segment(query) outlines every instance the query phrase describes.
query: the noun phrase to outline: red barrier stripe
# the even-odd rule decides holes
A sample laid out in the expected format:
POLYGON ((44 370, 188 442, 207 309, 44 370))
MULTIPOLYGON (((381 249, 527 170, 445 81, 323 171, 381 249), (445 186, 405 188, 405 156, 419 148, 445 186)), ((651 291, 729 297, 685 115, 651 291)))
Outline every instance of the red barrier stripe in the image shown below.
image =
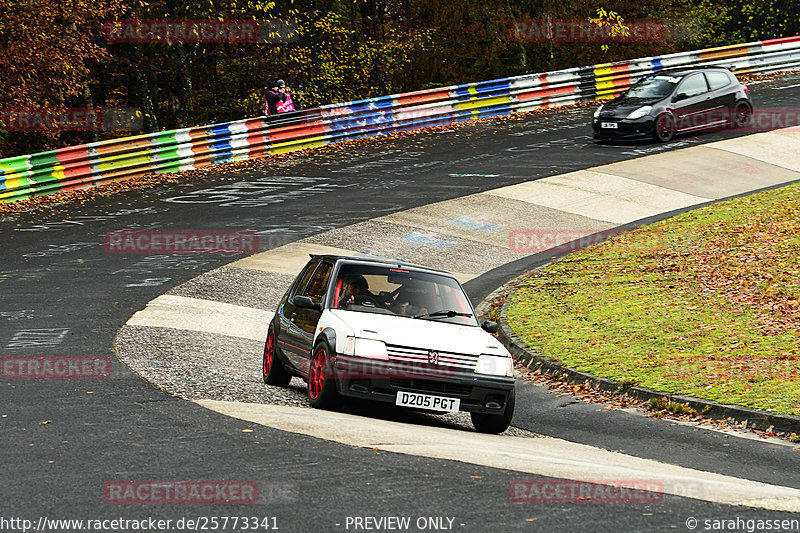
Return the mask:
POLYGON ((522 101, 532 99, 545 98, 549 98, 556 96, 572 94, 576 93, 577 86, 572 85, 558 88, 550 88, 544 87, 517 94, 517 100, 522 101))
POLYGON ((253 120, 248 120, 245 124, 248 131, 247 140, 249 147, 249 157, 254 158, 266 154, 269 150, 268 146, 269 142, 267 137, 264 134, 264 124, 262 119, 255 119, 253 120))
POLYGON ((800 36, 793 36, 791 37, 778 38, 769 40, 761 41, 761 44, 764 46, 776 45, 780 44, 796 42, 800 41, 800 36))
POLYGON ((273 129, 267 131, 267 137, 272 142, 277 142, 305 137, 315 136, 325 134, 327 131, 322 121, 316 121, 316 122, 273 129))
POLYGON ((56 151, 56 157, 60 163, 66 166, 72 163, 78 163, 87 161, 89 159, 88 150, 88 145, 84 144, 63 148, 56 151))
POLYGON ((443 89, 432 89, 428 91, 420 91, 402 94, 395 99, 394 108, 399 107, 432 102, 444 99, 450 99, 449 91, 448 87, 443 89))

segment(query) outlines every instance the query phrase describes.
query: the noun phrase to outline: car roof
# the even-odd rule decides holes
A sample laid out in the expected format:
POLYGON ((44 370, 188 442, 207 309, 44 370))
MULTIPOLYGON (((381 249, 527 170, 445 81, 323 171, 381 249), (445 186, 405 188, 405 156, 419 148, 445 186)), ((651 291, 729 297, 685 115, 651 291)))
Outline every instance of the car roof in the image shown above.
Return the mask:
POLYGON ((729 68, 722 66, 695 66, 697 67, 667 69, 656 71, 649 75, 650 76, 664 75, 679 76, 685 76, 692 73, 711 70, 719 70, 728 73, 732 73, 729 68))
POLYGON ((313 259, 319 258, 334 262, 345 262, 349 264, 353 264, 358 263, 367 265, 384 266, 395 266, 399 268, 445 275, 449 277, 456 278, 453 274, 446 271, 431 268, 406 262, 400 259, 385 258, 378 256, 355 256, 332 254, 308 254, 313 259))

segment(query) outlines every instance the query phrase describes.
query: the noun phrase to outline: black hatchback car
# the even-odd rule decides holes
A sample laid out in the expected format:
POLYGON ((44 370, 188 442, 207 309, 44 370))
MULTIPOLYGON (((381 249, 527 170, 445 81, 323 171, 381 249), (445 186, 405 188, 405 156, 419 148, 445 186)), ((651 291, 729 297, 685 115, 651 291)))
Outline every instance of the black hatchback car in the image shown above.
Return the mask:
POLYGON ((743 127, 751 117, 753 108, 747 87, 741 83, 730 70, 720 67, 706 67, 678 70, 664 70, 640 79, 621 95, 601 105, 595 112, 592 124, 595 140, 650 138, 663 142, 670 141, 676 133, 731 127, 743 127))

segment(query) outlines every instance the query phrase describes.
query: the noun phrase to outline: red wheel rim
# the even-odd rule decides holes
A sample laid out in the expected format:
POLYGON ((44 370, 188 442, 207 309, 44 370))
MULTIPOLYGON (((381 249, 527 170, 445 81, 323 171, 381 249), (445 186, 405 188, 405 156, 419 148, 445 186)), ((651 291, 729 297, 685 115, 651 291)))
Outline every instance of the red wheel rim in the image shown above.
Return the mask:
POLYGON ((670 119, 666 117, 662 117, 659 123, 658 127, 659 133, 661 137, 665 137, 669 134, 671 130, 671 126, 670 119))
POLYGON ((749 113, 749 109, 743 105, 737 106, 737 123, 741 126, 746 124, 749 113))
POLYGON ((273 358, 274 350, 274 335, 270 330, 265 347, 263 359, 263 372, 264 376, 267 376, 270 370, 273 358))
POLYGON ((309 378, 308 382, 309 394, 312 399, 316 399, 320 394, 325 381, 325 348, 320 348, 314 355, 309 373, 309 378))

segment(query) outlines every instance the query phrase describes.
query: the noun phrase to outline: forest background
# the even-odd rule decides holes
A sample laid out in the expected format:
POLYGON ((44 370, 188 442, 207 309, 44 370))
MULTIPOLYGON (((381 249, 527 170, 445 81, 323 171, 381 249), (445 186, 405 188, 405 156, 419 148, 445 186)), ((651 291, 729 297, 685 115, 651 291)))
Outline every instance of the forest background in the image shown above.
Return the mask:
POLYGON ((233 120, 262 115, 261 90, 278 77, 287 81, 297 106, 308 107, 448 85, 800 34, 800 15, 793 0, 620 0, 604 5, 595 0, 288 0, 265 1, 257 0, 4 0, 0 13, 0 120, 0 158, 108 138, 233 120), (112 26, 157 20, 180 21, 260 21, 260 27, 276 30, 262 42, 217 41, 211 42, 140 41, 110 38, 112 26), (598 15, 598 9, 613 11, 627 21, 655 20, 690 28, 678 38, 620 39, 538 39, 544 21, 585 21, 598 15), (92 131, 67 131, 57 128, 28 131, 2 127, 15 109, 110 108, 135 109, 140 121, 128 130, 103 128, 92 131))

